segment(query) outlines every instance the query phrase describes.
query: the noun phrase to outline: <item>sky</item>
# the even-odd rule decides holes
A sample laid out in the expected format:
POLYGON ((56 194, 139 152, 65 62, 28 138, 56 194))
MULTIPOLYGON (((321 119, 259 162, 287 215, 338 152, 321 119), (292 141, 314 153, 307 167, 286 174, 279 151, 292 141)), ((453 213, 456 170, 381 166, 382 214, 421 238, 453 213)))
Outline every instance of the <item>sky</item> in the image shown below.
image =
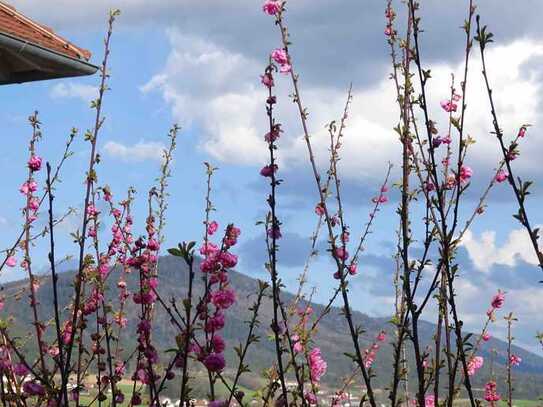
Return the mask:
MULTIPOLYGON (((168 143, 167 132, 174 122, 181 126, 170 185, 170 196, 165 248, 183 241, 202 240, 206 161, 219 168, 213 180, 214 218, 223 226, 232 222, 241 227, 239 271, 257 278, 264 278, 265 249, 262 226, 255 225, 266 213, 267 184, 257 172, 266 163, 264 90, 258 81, 271 50, 280 46, 280 38, 271 18, 262 14, 260 1, 156 0, 151 5, 145 0, 47 0, 11 0, 16 8, 93 53, 92 62, 100 64, 108 9, 122 9, 112 39, 110 88, 104 103, 106 120, 97 145, 103 159, 98 168, 99 185, 108 184, 120 200, 131 185, 138 191, 134 217, 143 232, 146 193, 158 176, 162 150, 168 143)), ((385 174, 388 161, 394 164, 391 183, 399 181, 399 143, 393 129, 398 120, 387 44, 383 31, 385 23, 383 1, 299 0, 287 4, 287 21, 292 42, 291 53, 300 78, 301 93, 310 113, 309 123, 320 171, 325 171, 328 142, 325 124, 340 118, 350 82, 353 86, 353 101, 340 162, 347 221, 356 237, 367 221, 371 202, 385 174)), ((467 328, 475 330, 481 328, 490 297, 499 289, 507 291, 507 309, 519 317, 517 343, 540 353, 534 336, 543 326, 540 275, 526 234, 511 216, 516 209, 508 185, 502 183, 491 192, 485 214, 478 217, 459 250, 458 300, 467 328)), ((482 0, 477 4, 483 21, 495 35, 495 42, 488 51, 488 63, 499 115, 506 139, 513 138, 521 124, 533 124, 521 145, 521 158, 513 163, 519 176, 536 181, 528 206, 535 225, 543 222, 537 203, 543 178, 539 160, 543 146, 540 134, 543 39, 538 17, 543 10, 541 1, 525 1, 520 8, 515 2, 482 0)), ((92 126, 93 112, 88 105, 97 93, 98 76, 4 86, 0 113, 4 147, 0 152, 0 169, 5 176, 2 185, 3 203, 0 207, 1 247, 8 247, 21 228, 23 199, 17 190, 25 178, 27 145, 31 131, 26 118, 37 109, 44 134, 37 151, 47 160, 56 163, 72 126, 83 132, 92 126)), ((278 152, 282 183, 278 192, 278 206, 284 236, 279 252, 280 272, 287 289, 296 290, 298 276, 309 253, 310 238, 317 220, 313 211, 317 196, 295 107, 288 99, 292 87, 286 77, 276 78, 278 99, 277 119, 284 125, 278 152)), ((451 74, 460 79, 463 66, 464 38, 462 26, 468 2, 428 0, 422 5, 422 59, 433 72, 429 84, 431 113, 438 125, 447 122, 438 102, 448 96, 451 74)), ((392 187, 389 201, 378 214, 356 277, 351 282, 352 304, 355 309, 373 316, 391 315, 393 300, 392 275, 394 271, 397 189, 392 187)), ((467 160, 475 172, 463 206, 463 217, 472 212, 501 155, 491 129, 488 105, 481 80, 479 54, 473 53, 469 82, 466 128, 476 141, 467 160)), ((83 182, 89 147, 80 136, 74 146, 74 156, 67 161, 55 197, 57 217, 72 207, 80 210, 83 200, 83 182)), ((315 301, 326 302, 335 284, 332 262, 323 255, 312 266, 308 287, 316 287, 315 301)), ((69 217, 57 230, 59 255, 75 254, 76 248, 69 234, 78 228, 77 217, 69 217)), ((34 246, 36 268, 46 269, 48 248, 44 240, 34 246)), ((20 268, 3 271, 2 282, 26 277, 20 268)), ((501 319, 496 325, 494 335, 503 338, 505 325, 501 319)), ((422 238, 420 232, 415 238, 415 254, 422 238)), ((324 239, 318 246, 322 255, 327 250, 324 239)), ((37 225, 45 225, 44 212, 37 225)), ((421 210, 414 213, 420 223, 421 210)))

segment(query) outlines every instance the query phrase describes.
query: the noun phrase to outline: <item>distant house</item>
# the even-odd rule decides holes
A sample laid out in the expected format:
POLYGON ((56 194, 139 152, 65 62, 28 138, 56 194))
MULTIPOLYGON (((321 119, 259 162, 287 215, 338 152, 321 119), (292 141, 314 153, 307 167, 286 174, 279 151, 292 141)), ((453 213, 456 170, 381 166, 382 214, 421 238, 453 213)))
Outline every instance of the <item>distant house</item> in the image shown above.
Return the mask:
POLYGON ((53 30, 30 19, 19 12, 12 6, 0 1, 0 85, 59 78, 89 75, 94 74, 98 68, 88 62, 91 56, 90 52, 78 47, 56 34, 53 30))

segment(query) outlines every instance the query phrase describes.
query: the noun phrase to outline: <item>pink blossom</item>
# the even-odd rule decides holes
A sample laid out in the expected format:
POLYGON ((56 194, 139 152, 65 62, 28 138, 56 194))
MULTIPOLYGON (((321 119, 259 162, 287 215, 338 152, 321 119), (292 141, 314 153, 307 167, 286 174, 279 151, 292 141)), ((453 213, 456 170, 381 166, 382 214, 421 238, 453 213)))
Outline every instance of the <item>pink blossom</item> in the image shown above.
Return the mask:
POLYGON ((353 263, 348 266, 348 271, 350 275, 356 275, 357 273, 357 264, 355 263, 353 263))
POLYGON ((127 326, 128 320, 127 318, 122 316, 122 314, 119 314, 114 317, 114 322, 122 328, 124 328, 127 326))
POLYGON ((221 252, 219 256, 220 263, 222 264, 224 268, 232 268, 236 266, 238 261, 238 257, 235 255, 229 252, 221 252))
POLYGON ((42 162, 42 158, 38 156, 32 156, 28 162, 28 168, 32 171, 39 171, 41 168, 42 162))
POLYGON ((491 381, 485 384, 485 393, 484 398, 485 400, 491 402, 493 406, 495 404, 492 402, 500 401, 501 397, 497 392, 497 386, 495 382, 491 381))
POLYGON ((271 52, 271 58, 277 63, 281 65, 288 64, 288 55, 286 51, 286 50, 278 48, 271 52))
POLYGON ((268 72, 267 72, 263 75, 261 75, 261 83, 268 88, 272 88, 274 85, 274 80, 272 74, 268 72))
POLYGON ((101 276, 104 277, 108 274, 109 270, 109 264, 106 262, 100 264, 98 270, 101 276))
POLYGON ((154 239, 150 239, 148 242, 147 247, 149 250, 154 251, 158 251, 160 247, 160 245, 158 241, 154 239))
POLYGON ((275 141, 280 138, 281 129, 279 124, 278 124, 273 127, 272 131, 269 132, 265 134, 264 138, 266 142, 270 143, 275 141))
POLYGON ((204 273, 210 273, 216 270, 219 266, 218 261, 214 258, 205 258, 200 264, 200 271, 204 273))
POLYGON ((60 351, 58 347, 59 346, 50 346, 47 352, 50 356, 54 358, 55 357, 59 355, 60 351))
POLYGON ((338 391, 337 391, 332 400, 331 405, 333 407, 337 407, 341 405, 341 402, 346 400, 349 398, 348 393, 345 392, 341 390, 340 390, 338 391))
POLYGON ((30 381, 28 381, 23 384, 23 389, 25 393, 31 396, 45 396, 46 392, 45 393, 45 388, 40 384, 36 382, 30 381))
POLYGON ((98 235, 97 234, 96 228, 92 227, 89 227, 88 234, 89 237, 94 238, 98 235))
POLYGON ((294 340, 293 348, 294 352, 299 353, 303 351, 303 346, 298 336, 298 338, 295 342, 294 340))
POLYGON ((281 239, 282 237, 281 231, 279 225, 275 225, 274 227, 268 229, 267 232, 268 237, 272 239, 281 239))
POLYGON ((216 221, 212 221, 212 222, 208 224, 207 228, 207 232, 210 236, 214 234, 218 229, 219 226, 217 222, 216 221))
POLYGON ((222 353, 225 349, 226 345, 224 340, 221 335, 215 334, 212 339, 212 343, 214 351, 218 353, 222 353))
POLYGON ((5 264, 9 267, 15 267, 17 263, 17 258, 16 260, 15 256, 9 256, 6 261, 5 264))
POLYGON ((383 331, 381 331, 377 337, 377 341, 382 342, 386 340, 386 333, 383 331))
POLYGON ((131 405, 137 406, 142 404, 142 399, 140 394, 139 393, 135 393, 131 398, 131 405))
POLYGON ((507 152, 506 158, 508 159, 506 160, 512 161, 516 159, 518 157, 519 153, 517 150, 511 149, 507 152))
POLYGON ((219 250, 218 246, 210 242, 207 242, 209 243, 203 245, 199 250, 201 255, 205 256, 209 256, 214 254, 218 252, 219 250))
POLYGON ((342 247, 338 247, 335 249, 335 253, 334 253, 337 258, 344 261, 345 260, 349 257, 349 254, 347 250, 342 247))
POLYGON ((27 195, 36 191, 37 189, 37 184, 35 181, 31 180, 24 183, 22 185, 19 190, 22 194, 27 195))
POLYGON ((305 400, 311 405, 315 405, 318 403, 317 396, 312 392, 306 392, 304 396, 305 400))
POLYGON ((371 367, 375 360, 376 354, 375 352, 370 351, 366 350, 366 354, 364 357, 364 365, 366 368, 367 369, 371 368, 371 367))
POLYGON ((503 182, 508 178, 509 174, 505 170, 501 169, 496 173, 495 180, 499 183, 503 182))
POLYGON ((315 213, 319 216, 323 216, 325 213, 324 205, 322 203, 318 203, 315 207, 315 213))
MULTIPOLYGON (((237 243, 238 238, 241 233, 240 229, 231 224, 232 225, 228 225, 226 232, 226 236, 225 237, 224 242, 228 247, 233 246, 237 243)), ((236 260, 237 262, 237 257, 236 260)))
POLYGON ((147 282, 148 287, 154 290, 156 290, 158 286, 158 281, 159 281, 157 277, 151 277, 153 278, 149 278, 147 282))
POLYGON ((219 330, 223 328, 225 324, 225 318, 223 314, 221 313, 216 313, 213 317, 209 318, 207 323, 204 329, 208 332, 213 332, 219 330))
POLYGON ((430 181, 426 181, 424 184, 424 188, 427 192, 431 192, 431 191, 435 190, 435 185, 430 181))
POLYGON ((526 131, 526 126, 525 128, 524 126, 520 128, 518 135, 518 137, 522 137, 521 138, 525 137, 526 131))
POLYGON ((73 331, 71 321, 66 321, 63 328, 61 337, 62 341, 65 345, 69 344, 71 340, 73 331))
POLYGON ((490 340, 491 339, 491 335, 487 332, 485 332, 482 336, 482 340, 486 342, 490 340))
POLYGON ((266 0, 266 1, 263 6, 263 10, 266 14, 270 15, 274 15, 280 12, 282 8, 282 5, 280 1, 274 0, 266 0))
POLYGON ((435 407, 435 399, 434 395, 426 395, 425 398, 425 407, 435 407))
POLYGON ((33 197, 29 200, 28 204, 28 208, 33 211, 35 211, 39 209, 40 203, 38 198, 34 197, 33 197))
POLYGON ((23 376, 27 375, 30 371, 26 365, 22 363, 16 363, 14 367, 14 371, 15 375, 19 376, 23 376))
POLYGON ((519 366, 522 361, 522 358, 517 355, 513 354, 510 357, 510 362, 511 366, 519 366))
POLYGON ((291 72, 292 70, 292 66, 290 64, 286 63, 280 66, 279 72, 285 74, 287 74, 291 72))
POLYGON ((206 356, 203 362, 207 369, 211 372, 219 372, 223 370, 225 366, 225 360, 223 355, 218 353, 211 353, 207 356, 206 356))
POLYGON ((230 307, 235 303, 236 299, 235 293, 232 289, 228 288, 223 289, 218 291, 214 291, 211 295, 211 301, 217 308, 222 309, 226 309, 230 307))
POLYGON ((380 204, 388 202, 388 197, 382 194, 378 197, 376 197, 372 198, 372 202, 375 203, 380 203, 380 204))
POLYGON ((473 173, 472 169, 468 166, 462 165, 460 171, 459 177, 461 182, 466 182, 472 177, 473 173))
POLYGON ((92 218, 93 217, 97 216, 99 213, 99 212, 96 207, 92 204, 89 204, 86 210, 87 215, 92 218))
POLYGON ((310 374, 311 380, 315 382, 319 382, 321 378, 326 372, 327 368, 327 364, 321 356, 321 352, 319 348, 313 348, 309 354, 309 360, 310 374))
POLYGON ((441 107, 447 112, 456 112, 457 108, 457 104, 449 100, 444 100, 440 102, 441 107))
POLYGON ((260 171, 260 175, 264 177, 272 177, 273 174, 278 170, 278 166, 274 164, 275 165, 267 165, 263 167, 260 171))
POLYGON ((497 294, 493 296, 491 303, 492 308, 497 309, 501 308, 504 304, 505 298, 505 293, 500 290, 499 289, 497 294))
POLYGON ((145 384, 149 384, 150 382, 150 378, 148 373, 145 369, 141 368, 137 370, 135 374, 137 379, 143 383, 145 384))
POLYGON ((468 370, 468 374, 469 376, 473 376, 483 365, 484 361, 483 357, 479 356, 474 356, 468 363, 468 367, 467 365, 468 370))

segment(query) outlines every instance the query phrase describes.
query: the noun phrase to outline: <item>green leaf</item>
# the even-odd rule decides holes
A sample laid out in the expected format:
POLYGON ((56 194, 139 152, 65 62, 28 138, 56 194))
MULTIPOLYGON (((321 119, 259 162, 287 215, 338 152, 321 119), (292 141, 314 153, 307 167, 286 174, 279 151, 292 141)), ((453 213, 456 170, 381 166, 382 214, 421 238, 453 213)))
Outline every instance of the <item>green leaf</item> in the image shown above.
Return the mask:
POLYGON ((181 251, 177 248, 171 248, 167 250, 169 254, 173 255, 171 256, 182 257, 182 255, 181 251))

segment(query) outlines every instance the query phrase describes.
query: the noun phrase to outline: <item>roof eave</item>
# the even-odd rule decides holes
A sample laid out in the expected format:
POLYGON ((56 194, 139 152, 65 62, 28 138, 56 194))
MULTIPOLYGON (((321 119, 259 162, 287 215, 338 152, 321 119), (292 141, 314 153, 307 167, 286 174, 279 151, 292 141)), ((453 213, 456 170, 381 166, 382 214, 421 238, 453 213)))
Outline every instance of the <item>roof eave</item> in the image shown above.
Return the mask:
POLYGON ((0 67, 0 85, 28 82, 33 81, 91 75, 97 72, 98 67, 86 61, 72 57, 24 40, 6 33, 0 32, 0 59, 4 63, 0 67))

